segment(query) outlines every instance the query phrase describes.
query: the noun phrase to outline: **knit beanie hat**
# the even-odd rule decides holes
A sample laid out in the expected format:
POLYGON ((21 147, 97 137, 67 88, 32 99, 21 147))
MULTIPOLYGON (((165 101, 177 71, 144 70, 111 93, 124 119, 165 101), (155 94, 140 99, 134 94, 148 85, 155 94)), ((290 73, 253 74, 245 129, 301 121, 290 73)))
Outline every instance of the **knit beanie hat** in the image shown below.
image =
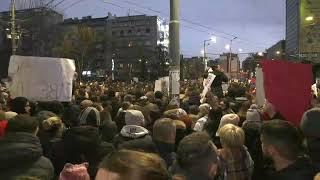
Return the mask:
POLYGON ((261 118, 260 114, 258 110, 258 106, 256 104, 252 104, 248 110, 246 116, 246 121, 250 121, 261 122, 261 118))
POLYGON ((218 130, 217 131, 216 136, 219 136, 220 130, 224 125, 228 124, 232 124, 238 126, 240 119, 238 115, 236 114, 226 114, 228 115, 224 115, 221 119, 218 130))
POLYGON ((305 112, 300 123, 300 127, 303 133, 306 137, 313 137, 320 138, 320 108, 314 108, 305 112))
POLYGON ((260 131, 262 124, 261 116, 258 110, 258 106, 254 104, 252 105, 251 105, 247 112, 246 116, 246 120, 243 123, 242 127, 246 129, 251 128, 252 128, 256 129, 260 131))
POLYGON ((143 126, 145 125, 145 121, 144 116, 141 111, 135 110, 127 110, 125 115, 125 119, 126 125, 132 125, 143 126))
POLYGON ((99 127, 101 122, 100 117, 100 113, 96 108, 92 107, 88 107, 81 111, 79 118, 80 122, 80 125, 89 125, 97 127, 99 127))
POLYGON ((121 130, 120 133, 123 137, 132 138, 134 139, 142 137, 150 133, 149 132, 146 128, 140 126, 134 125, 128 125, 124 126, 121 130))
POLYGON ((87 170, 88 166, 88 163, 77 164, 75 165, 68 163, 64 166, 64 167, 61 173, 60 174, 59 180, 90 180, 90 177, 87 170))

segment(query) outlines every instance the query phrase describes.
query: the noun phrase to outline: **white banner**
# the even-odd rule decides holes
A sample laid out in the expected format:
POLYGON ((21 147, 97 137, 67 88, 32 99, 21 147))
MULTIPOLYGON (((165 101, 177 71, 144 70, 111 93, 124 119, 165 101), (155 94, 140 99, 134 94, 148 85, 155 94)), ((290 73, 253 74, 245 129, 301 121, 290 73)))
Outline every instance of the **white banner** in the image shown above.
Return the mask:
POLYGON ((263 106, 265 102, 265 98, 264 83, 263 73, 262 68, 256 68, 256 104, 260 106, 263 106))
POLYGON ((216 76, 217 75, 212 74, 214 73, 209 73, 207 79, 204 79, 203 85, 204 87, 203 92, 201 94, 201 103, 203 103, 205 97, 210 88, 212 83, 214 80, 216 76))
POLYGON ((75 72, 75 65, 73 60, 61 58, 56 58, 24 56, 11 56, 8 72, 9 77, 11 78, 11 82, 9 84, 9 88, 12 98, 22 96, 34 101, 51 101, 55 100, 63 102, 67 102, 71 101, 72 97, 72 83, 75 72))
POLYGON ((165 77, 159 78, 159 79, 155 81, 155 87, 154 92, 159 91, 165 93, 167 96, 169 92, 169 76, 167 76, 165 77))

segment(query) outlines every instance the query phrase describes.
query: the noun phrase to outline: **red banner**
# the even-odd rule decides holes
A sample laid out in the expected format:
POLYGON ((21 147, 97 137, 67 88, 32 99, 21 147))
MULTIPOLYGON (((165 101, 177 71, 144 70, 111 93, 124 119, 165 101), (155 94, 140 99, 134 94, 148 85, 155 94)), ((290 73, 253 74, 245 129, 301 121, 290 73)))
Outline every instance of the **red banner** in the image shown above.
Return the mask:
POLYGON ((276 109, 283 115, 285 119, 293 123, 297 126, 299 126, 301 118, 303 114, 310 106, 311 101, 312 71, 312 66, 308 64, 291 63, 287 61, 276 61, 266 60, 262 62, 264 81, 264 87, 266 99, 275 106, 276 109))

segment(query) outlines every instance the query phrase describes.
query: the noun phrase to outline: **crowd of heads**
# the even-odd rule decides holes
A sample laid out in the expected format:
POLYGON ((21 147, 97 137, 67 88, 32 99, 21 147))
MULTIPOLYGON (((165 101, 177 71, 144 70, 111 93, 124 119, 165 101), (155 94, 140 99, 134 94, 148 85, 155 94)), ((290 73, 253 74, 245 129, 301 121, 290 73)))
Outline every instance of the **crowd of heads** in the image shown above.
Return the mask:
POLYGON ((72 102, 36 102, 23 97, 10 98, 10 92, 2 87, 0 99, 0 161, 6 165, 0 165, 0 178, 11 179, 34 179, 87 180, 91 179, 102 180, 156 180, 183 179, 187 180, 200 179, 242 180, 269 179, 313 179, 320 168, 320 109, 312 108, 303 115, 300 127, 296 127, 287 120, 283 118, 273 105, 266 101, 265 106, 261 107, 255 104, 255 100, 250 87, 243 83, 231 82, 228 92, 223 92, 223 97, 217 97, 214 91, 209 91, 204 98, 200 94, 203 89, 200 81, 186 82, 181 82, 181 92, 180 99, 170 99, 167 92, 154 91, 152 83, 94 82, 82 83, 74 86, 72 102))

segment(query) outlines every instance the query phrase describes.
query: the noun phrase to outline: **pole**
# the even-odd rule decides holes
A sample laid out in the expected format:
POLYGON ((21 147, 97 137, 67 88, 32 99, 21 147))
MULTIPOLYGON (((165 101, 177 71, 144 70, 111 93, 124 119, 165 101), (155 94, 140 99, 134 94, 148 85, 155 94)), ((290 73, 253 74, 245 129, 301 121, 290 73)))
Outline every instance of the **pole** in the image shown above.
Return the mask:
POLYGON ((15 0, 11 0, 11 34, 12 50, 12 55, 15 55, 16 53, 17 48, 16 41, 16 36, 15 21, 15 0))
POLYGON ((229 58, 226 59, 228 59, 227 64, 227 74, 228 72, 231 77, 231 68, 232 54, 232 46, 233 40, 237 39, 237 37, 234 37, 234 38, 230 40, 230 46, 229 51, 230 49, 229 58))
POLYGON ((170 0, 170 11, 169 38, 169 49, 171 64, 169 76, 170 78, 170 95, 172 99, 174 98, 178 100, 179 100, 180 90, 180 38, 180 32, 179 34, 180 24, 179 18, 180 10, 180 0, 170 0))
POLYGON ((206 54, 206 41, 208 40, 205 40, 204 43, 204 56, 203 54, 204 62, 204 71, 206 72, 207 67, 206 54))

